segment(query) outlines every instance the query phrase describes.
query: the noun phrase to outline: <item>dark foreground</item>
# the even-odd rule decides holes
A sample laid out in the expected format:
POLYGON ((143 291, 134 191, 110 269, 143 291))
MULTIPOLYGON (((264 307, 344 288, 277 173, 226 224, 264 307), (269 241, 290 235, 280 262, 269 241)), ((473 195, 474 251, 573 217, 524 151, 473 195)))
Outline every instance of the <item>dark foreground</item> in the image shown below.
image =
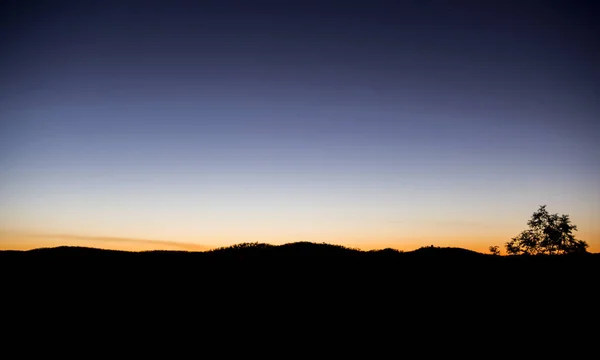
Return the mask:
MULTIPOLYGON (((208 252, 176 252, 172 251, 128 252, 66 247, 25 251, 0 251, 4 319, 16 316, 20 325, 29 328, 47 318, 67 324, 79 323, 75 328, 99 331, 98 324, 110 326, 113 331, 123 331, 123 327, 160 330, 191 326, 196 331, 216 332, 224 336, 243 329, 250 335, 263 331, 280 336, 298 331, 313 334, 354 334, 398 337, 407 332, 423 332, 423 336, 481 336, 503 341, 498 336, 525 331, 536 337, 545 329, 597 327, 598 282, 600 271, 600 253, 563 256, 495 256, 454 248, 426 248, 404 253, 389 249, 365 252, 327 244, 296 243, 279 246, 249 244, 208 252)), ((577 335, 580 342, 593 333, 583 331, 577 335)))
POLYGON ((494 256, 457 248, 426 247, 410 252, 400 252, 390 249, 375 251, 361 251, 334 245, 309 243, 294 243, 277 246, 262 244, 242 244, 227 248, 204 252, 157 251, 143 252, 128 252, 75 247, 63 247, 22 251, 0 251, 0 262, 6 285, 31 291, 62 292, 66 293, 92 291, 105 295, 135 296, 150 295, 154 297, 182 295, 204 299, 230 293, 242 298, 257 298, 266 296, 287 297, 319 297, 323 300, 345 296, 398 296, 400 300, 432 295, 437 296, 431 301, 442 302, 467 295, 521 296, 549 293, 584 293, 595 286, 600 272, 600 254, 553 256, 494 256))

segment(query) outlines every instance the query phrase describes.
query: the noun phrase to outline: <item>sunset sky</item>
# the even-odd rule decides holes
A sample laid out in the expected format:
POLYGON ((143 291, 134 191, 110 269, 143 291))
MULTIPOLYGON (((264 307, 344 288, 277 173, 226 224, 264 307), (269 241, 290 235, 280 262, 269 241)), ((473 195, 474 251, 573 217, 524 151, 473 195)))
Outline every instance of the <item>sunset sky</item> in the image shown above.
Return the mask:
POLYGON ((599 55, 596 34, 597 5, 589 1, 326 1, 29 1, 3 1, 0 18, 0 249, 28 249, 41 246, 78 245, 133 250, 164 249, 199 250, 245 242, 285 243, 297 241, 325 242, 366 249, 390 247, 409 251, 424 245, 453 246, 486 252, 490 245, 502 245, 527 227, 527 219, 543 203, 551 213, 569 214, 592 252, 600 252, 600 168, 599 55))

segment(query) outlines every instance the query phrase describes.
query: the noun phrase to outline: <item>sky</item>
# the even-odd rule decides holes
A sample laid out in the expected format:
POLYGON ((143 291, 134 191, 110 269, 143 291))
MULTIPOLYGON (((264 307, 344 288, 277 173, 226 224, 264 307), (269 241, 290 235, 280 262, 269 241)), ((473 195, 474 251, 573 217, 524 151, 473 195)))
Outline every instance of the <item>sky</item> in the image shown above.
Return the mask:
POLYGON ((527 227, 528 217, 544 203, 550 213, 569 214, 578 228, 575 236, 586 241, 591 252, 600 252, 600 185, 599 58, 596 27, 597 5, 590 1, 375 1, 75 1, 3 1, 0 22, 0 169, 0 249, 26 249, 43 246, 76 245, 133 250, 164 249, 200 250, 246 242, 280 244, 298 241, 324 242, 368 250, 389 247, 407 251, 427 245, 461 247, 485 253, 490 245, 502 245, 527 227))

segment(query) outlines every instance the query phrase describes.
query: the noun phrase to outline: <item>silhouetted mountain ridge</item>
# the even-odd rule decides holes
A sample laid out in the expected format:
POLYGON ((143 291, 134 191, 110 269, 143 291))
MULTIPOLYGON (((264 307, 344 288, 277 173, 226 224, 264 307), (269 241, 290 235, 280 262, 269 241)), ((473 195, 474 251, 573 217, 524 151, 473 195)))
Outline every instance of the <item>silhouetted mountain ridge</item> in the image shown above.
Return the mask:
POLYGON ((294 303, 293 312, 309 304, 313 309, 330 314, 346 306, 363 309, 367 315, 373 309, 423 309, 428 311, 441 303, 478 305, 482 301, 504 303, 518 301, 529 303, 542 303, 548 299, 556 300, 568 296, 572 299, 591 299, 596 291, 594 284, 600 271, 600 254, 541 256, 499 256, 458 248, 430 246, 404 252, 388 248, 366 251, 323 243, 298 242, 279 245, 244 243, 208 251, 151 251, 133 252, 66 246, 19 251, 0 251, 0 271, 3 275, 2 290, 11 296, 14 304, 24 304, 30 301, 54 301, 64 305, 72 303, 73 299, 100 307, 117 302, 135 307, 150 303, 155 307, 179 308, 184 304, 190 309, 234 308, 249 302, 253 304, 276 304, 282 308, 294 303))
MULTIPOLYGON (((62 246, 37 248, 29 250, 0 250, 0 254, 42 254, 50 256, 57 255, 81 255, 148 254, 168 254, 172 255, 185 254, 197 254, 206 257, 222 255, 271 256, 299 256, 306 257, 315 256, 319 257, 326 256, 358 256, 381 255, 407 258, 411 256, 445 258, 468 257, 474 258, 507 257, 517 258, 522 256, 496 256, 458 247, 425 246, 411 251, 405 251, 389 248, 374 250, 362 250, 335 244, 301 241, 276 245, 256 242, 252 243, 241 243, 229 246, 203 251, 161 250, 131 251, 78 246, 62 246)), ((600 254, 588 253, 581 256, 596 256, 600 254)), ((557 254, 555 257, 564 257, 557 254)))
POLYGON ((205 251, 185 251, 157 250, 136 252, 73 246, 62 246, 51 248, 41 248, 24 251, 0 251, 0 261, 21 267, 30 262, 32 267, 45 263, 54 268, 72 264, 84 268, 100 267, 109 262, 111 268, 142 267, 154 272, 185 268, 190 272, 205 267, 228 269, 253 264, 255 268, 269 264, 280 269, 301 269, 310 268, 333 269, 338 267, 349 273, 356 271, 374 271, 386 266, 391 273, 407 266, 427 271, 437 268, 445 272, 463 269, 471 269, 475 266, 482 271, 500 264, 526 265, 552 263, 572 263, 571 267, 600 262, 600 254, 521 256, 505 256, 485 254, 463 248, 427 246, 411 251, 401 251, 389 248, 368 251, 325 243, 296 242, 279 245, 274 245, 263 243, 242 243, 205 251))

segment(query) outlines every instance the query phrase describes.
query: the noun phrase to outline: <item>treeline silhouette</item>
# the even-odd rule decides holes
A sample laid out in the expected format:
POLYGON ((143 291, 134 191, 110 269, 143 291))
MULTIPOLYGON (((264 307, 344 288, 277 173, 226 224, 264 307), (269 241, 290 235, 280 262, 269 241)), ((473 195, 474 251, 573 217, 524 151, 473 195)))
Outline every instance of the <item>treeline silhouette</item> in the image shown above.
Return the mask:
POLYGON ((463 282, 470 285, 485 286, 503 278, 516 286, 526 279, 528 284, 573 283, 599 274, 600 254, 584 253, 557 255, 517 255, 505 256, 481 253, 461 248, 429 246, 412 251, 400 251, 390 248, 366 251, 327 243, 297 242, 279 245, 261 243, 243 243, 211 250, 194 252, 182 251, 151 251, 133 252, 80 247, 68 247, 42 248, 25 251, 0 251, 0 263, 5 274, 10 274, 9 278, 31 280, 50 276, 57 281, 65 281, 70 278, 107 279, 117 282, 128 276, 137 276, 136 281, 167 279, 172 283, 191 280, 204 283, 217 283, 222 280, 242 284, 252 276, 253 283, 267 283, 277 277, 286 277, 290 279, 304 279, 315 284, 325 283, 328 277, 335 276, 338 283, 351 283, 365 278, 370 283, 389 281, 415 284, 436 283, 442 284, 451 278, 454 283, 463 282))
POLYGON ((589 322, 587 311, 596 297, 596 285, 600 268, 600 254, 584 253, 561 255, 521 255, 505 256, 480 253, 464 249, 430 246, 411 251, 388 249, 366 251, 323 243, 298 242, 281 245, 246 243, 202 252, 168 251, 131 252, 79 247, 62 247, 0 252, 0 264, 3 318, 6 329, 29 331, 34 326, 48 325, 55 331, 62 327, 81 334, 120 334, 123 339, 135 333, 170 333, 175 330, 228 337, 234 331, 239 333, 231 347, 247 336, 254 339, 265 332, 277 338, 296 342, 309 332, 313 338, 305 343, 314 345, 318 339, 327 339, 331 347, 336 343, 331 336, 357 337, 356 341, 367 339, 387 339, 389 345, 405 334, 446 340, 449 335, 465 337, 465 330, 474 336, 498 337, 508 329, 526 327, 536 334, 565 325, 573 328, 589 322))

